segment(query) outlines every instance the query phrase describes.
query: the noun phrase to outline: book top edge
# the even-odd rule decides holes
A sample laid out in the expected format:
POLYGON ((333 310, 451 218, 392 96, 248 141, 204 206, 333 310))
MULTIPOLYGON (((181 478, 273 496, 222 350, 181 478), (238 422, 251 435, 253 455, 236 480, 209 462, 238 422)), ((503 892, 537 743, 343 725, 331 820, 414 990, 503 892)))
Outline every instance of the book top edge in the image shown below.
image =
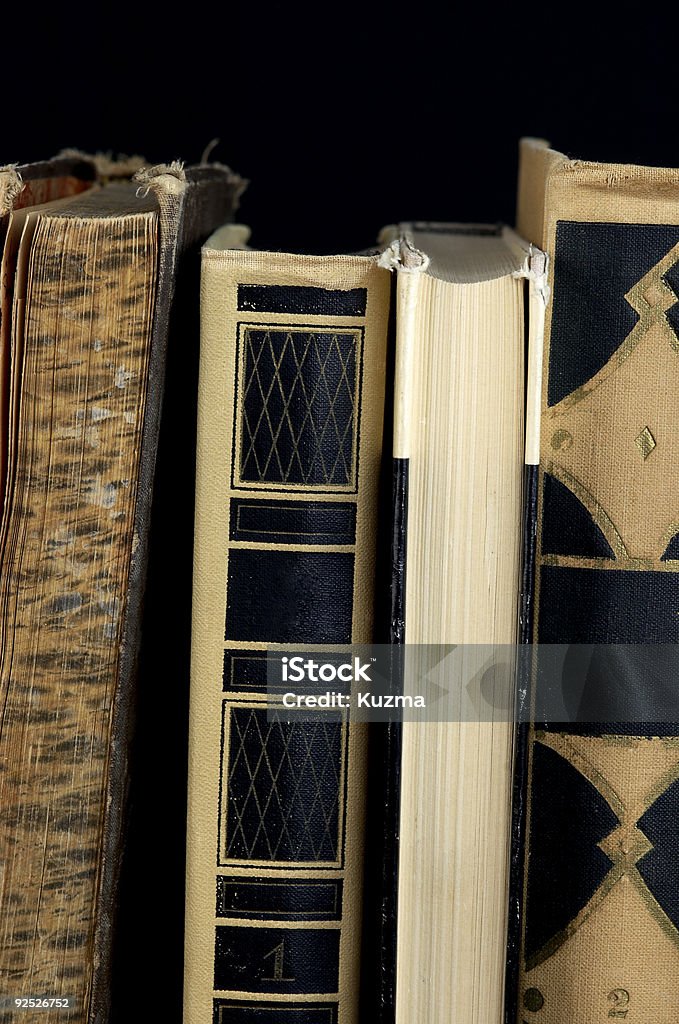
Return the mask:
POLYGON ((386 247, 380 264, 405 272, 424 273, 439 281, 458 286, 480 285, 507 277, 526 277, 533 252, 531 246, 510 229, 500 224, 495 225, 415 222, 386 227, 380 234, 380 240, 386 247))
POLYGON ((571 179, 605 183, 610 187, 620 184, 658 184, 679 185, 679 168, 663 167, 621 163, 595 161, 572 158, 551 147, 544 139, 524 138, 520 142, 521 149, 524 153, 533 152, 541 152, 547 163, 547 177, 563 176, 571 179))
MULTIPOLYGON (((202 257, 204 261, 227 265, 236 262, 240 265, 278 264, 288 266, 304 263, 310 266, 326 266, 330 264, 377 264, 382 250, 378 248, 367 252, 349 253, 313 254, 280 250, 247 248, 244 241, 235 233, 230 237, 220 229, 209 237, 202 247, 202 257)), ((224 225, 225 229, 240 229, 247 232, 243 225, 224 225)))
POLYGON ((490 225, 431 222, 417 222, 384 227, 379 234, 377 247, 361 253, 320 255, 248 248, 249 230, 245 225, 230 223, 219 228, 208 238, 202 249, 203 262, 219 267, 299 269, 304 266, 311 271, 316 267, 372 265, 388 271, 420 272, 449 283, 462 285, 479 284, 507 276, 524 276, 532 253, 531 247, 508 228, 500 224, 490 225))

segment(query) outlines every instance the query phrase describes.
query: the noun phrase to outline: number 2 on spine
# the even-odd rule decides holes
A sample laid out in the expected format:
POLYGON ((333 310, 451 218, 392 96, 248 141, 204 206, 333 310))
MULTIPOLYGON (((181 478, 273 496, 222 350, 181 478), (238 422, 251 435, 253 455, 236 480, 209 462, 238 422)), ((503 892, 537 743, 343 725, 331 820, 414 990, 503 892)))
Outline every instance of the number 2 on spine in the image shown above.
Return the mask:
POLYGON ((608 1018, 626 1018, 630 999, 629 992, 622 988, 617 988, 609 992, 607 999, 609 1003, 614 1004, 608 1012, 608 1018))

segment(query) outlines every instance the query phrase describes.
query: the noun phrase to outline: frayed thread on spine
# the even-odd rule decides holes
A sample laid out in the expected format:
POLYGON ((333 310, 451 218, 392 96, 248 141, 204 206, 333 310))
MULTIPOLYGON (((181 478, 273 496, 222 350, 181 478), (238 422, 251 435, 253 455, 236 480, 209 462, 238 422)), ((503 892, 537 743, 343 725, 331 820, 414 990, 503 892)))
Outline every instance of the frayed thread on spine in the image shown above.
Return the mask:
POLYGON ((548 270, 549 260, 546 252, 529 243, 523 266, 512 274, 513 278, 529 280, 534 286, 535 290, 546 306, 549 300, 550 292, 548 282, 548 270))
POLYGON ((94 165, 98 179, 103 182, 121 179, 130 178, 148 162, 143 156, 137 154, 133 155, 119 154, 114 157, 111 151, 90 154, 74 148, 67 148, 60 151, 58 158, 76 159, 85 161, 94 165))
POLYGON ((383 251, 378 258, 378 264, 381 268, 389 270, 409 273, 426 271, 430 262, 430 258, 411 243, 407 237, 403 236, 392 241, 383 251))
POLYGON ((138 183, 137 197, 146 197, 153 188, 160 184, 159 179, 164 178, 162 184, 165 190, 178 195, 184 189, 186 182, 186 175, 183 161, 176 160, 169 163, 156 165, 149 168, 140 168, 133 176, 133 181, 138 183))
POLYGON ((17 168, 18 164, 11 164, 0 167, 0 216, 9 212, 23 189, 24 183, 21 175, 17 168))

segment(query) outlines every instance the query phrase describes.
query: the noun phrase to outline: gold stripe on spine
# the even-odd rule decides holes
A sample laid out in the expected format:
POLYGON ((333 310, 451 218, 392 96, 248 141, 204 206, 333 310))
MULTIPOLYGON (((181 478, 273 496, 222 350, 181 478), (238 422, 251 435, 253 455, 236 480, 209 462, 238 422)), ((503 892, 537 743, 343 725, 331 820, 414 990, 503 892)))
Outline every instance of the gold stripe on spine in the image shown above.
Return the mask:
POLYGON ((623 541, 613 523, 604 510, 594 497, 579 480, 566 470, 553 461, 547 461, 545 465, 546 471, 556 478, 573 492, 590 514, 609 544, 616 558, 627 558, 628 554, 623 541))
MULTIPOLYGON (((602 557, 593 557, 558 555, 549 554, 540 556, 540 565, 545 566, 561 566, 573 568, 590 568, 615 571, 628 571, 632 572, 647 571, 676 573, 679 569, 679 559, 669 559, 658 562, 652 559, 638 559, 624 558, 614 559, 602 557)), ((671 534, 672 538, 679 531, 679 527, 674 527, 671 534)))
MULTIPOLYGON (((245 1002, 253 1002, 258 1014, 266 1012, 273 1012, 280 1016, 288 1008, 287 1004, 307 1004, 328 1003, 338 1004, 337 993, 316 993, 310 994, 282 995, 274 993, 267 993, 259 998, 272 1003, 286 1004, 281 1006, 268 1006, 260 1004, 257 996, 248 991, 214 990, 215 999, 222 999, 227 1001, 234 1000, 245 1002)), ((220 1024, 233 1024, 229 1019, 220 1015, 220 1024)), ((328 1018, 329 1024, 332 1020, 328 1018)))

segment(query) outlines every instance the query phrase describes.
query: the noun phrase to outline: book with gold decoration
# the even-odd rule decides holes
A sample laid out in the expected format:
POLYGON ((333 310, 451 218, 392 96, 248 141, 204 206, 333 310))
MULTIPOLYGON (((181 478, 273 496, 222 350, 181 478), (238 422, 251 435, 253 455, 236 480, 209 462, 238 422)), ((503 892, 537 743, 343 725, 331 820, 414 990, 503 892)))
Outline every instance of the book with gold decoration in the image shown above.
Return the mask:
POLYGON ((334 713, 271 715, 277 704, 267 676, 267 651, 326 652, 373 640, 378 484, 381 465, 391 276, 376 253, 353 256, 310 256, 243 249, 243 237, 229 227, 214 234, 203 249, 202 308, 189 773, 185 985, 185 1024, 244 1024, 265 1019, 293 1024, 356 1024, 359 1018, 366 780, 367 726, 334 713))
POLYGON ((518 226, 523 235, 551 253, 550 296, 546 323, 541 418, 540 468, 536 496, 532 639, 537 646, 533 699, 540 699, 541 687, 560 681, 541 672, 549 652, 564 647, 563 672, 578 686, 565 691, 564 721, 535 719, 528 738, 525 780, 523 920, 517 1005, 508 1007, 508 1019, 533 1024, 622 1020, 670 1024, 679 1014, 679 885, 676 872, 679 801, 679 734, 676 694, 676 644, 679 639, 679 417, 679 174, 677 170, 572 160, 534 140, 524 140, 521 151, 518 226))
POLYGON ((372 759, 366 761, 366 724, 331 713, 275 715, 278 694, 267 671, 269 653, 328 651, 375 640, 376 553, 378 536, 395 540, 392 557, 391 640, 394 645, 515 645, 518 631, 527 326, 537 336, 542 326, 544 257, 512 233, 493 227, 429 224, 384 230, 381 250, 358 256, 310 256, 246 250, 234 226, 217 232, 204 247, 190 748, 185 1007, 186 1023, 250 1024, 261 1019, 299 1024, 354 1024, 362 1018, 389 1022, 500 1019, 504 988, 513 721, 504 705, 482 721, 451 719, 371 725, 372 759), (378 480, 385 453, 394 484, 378 514, 378 480), (384 395, 394 410, 394 459, 382 448, 391 426, 384 395), (396 367, 386 358, 390 340, 396 367))

